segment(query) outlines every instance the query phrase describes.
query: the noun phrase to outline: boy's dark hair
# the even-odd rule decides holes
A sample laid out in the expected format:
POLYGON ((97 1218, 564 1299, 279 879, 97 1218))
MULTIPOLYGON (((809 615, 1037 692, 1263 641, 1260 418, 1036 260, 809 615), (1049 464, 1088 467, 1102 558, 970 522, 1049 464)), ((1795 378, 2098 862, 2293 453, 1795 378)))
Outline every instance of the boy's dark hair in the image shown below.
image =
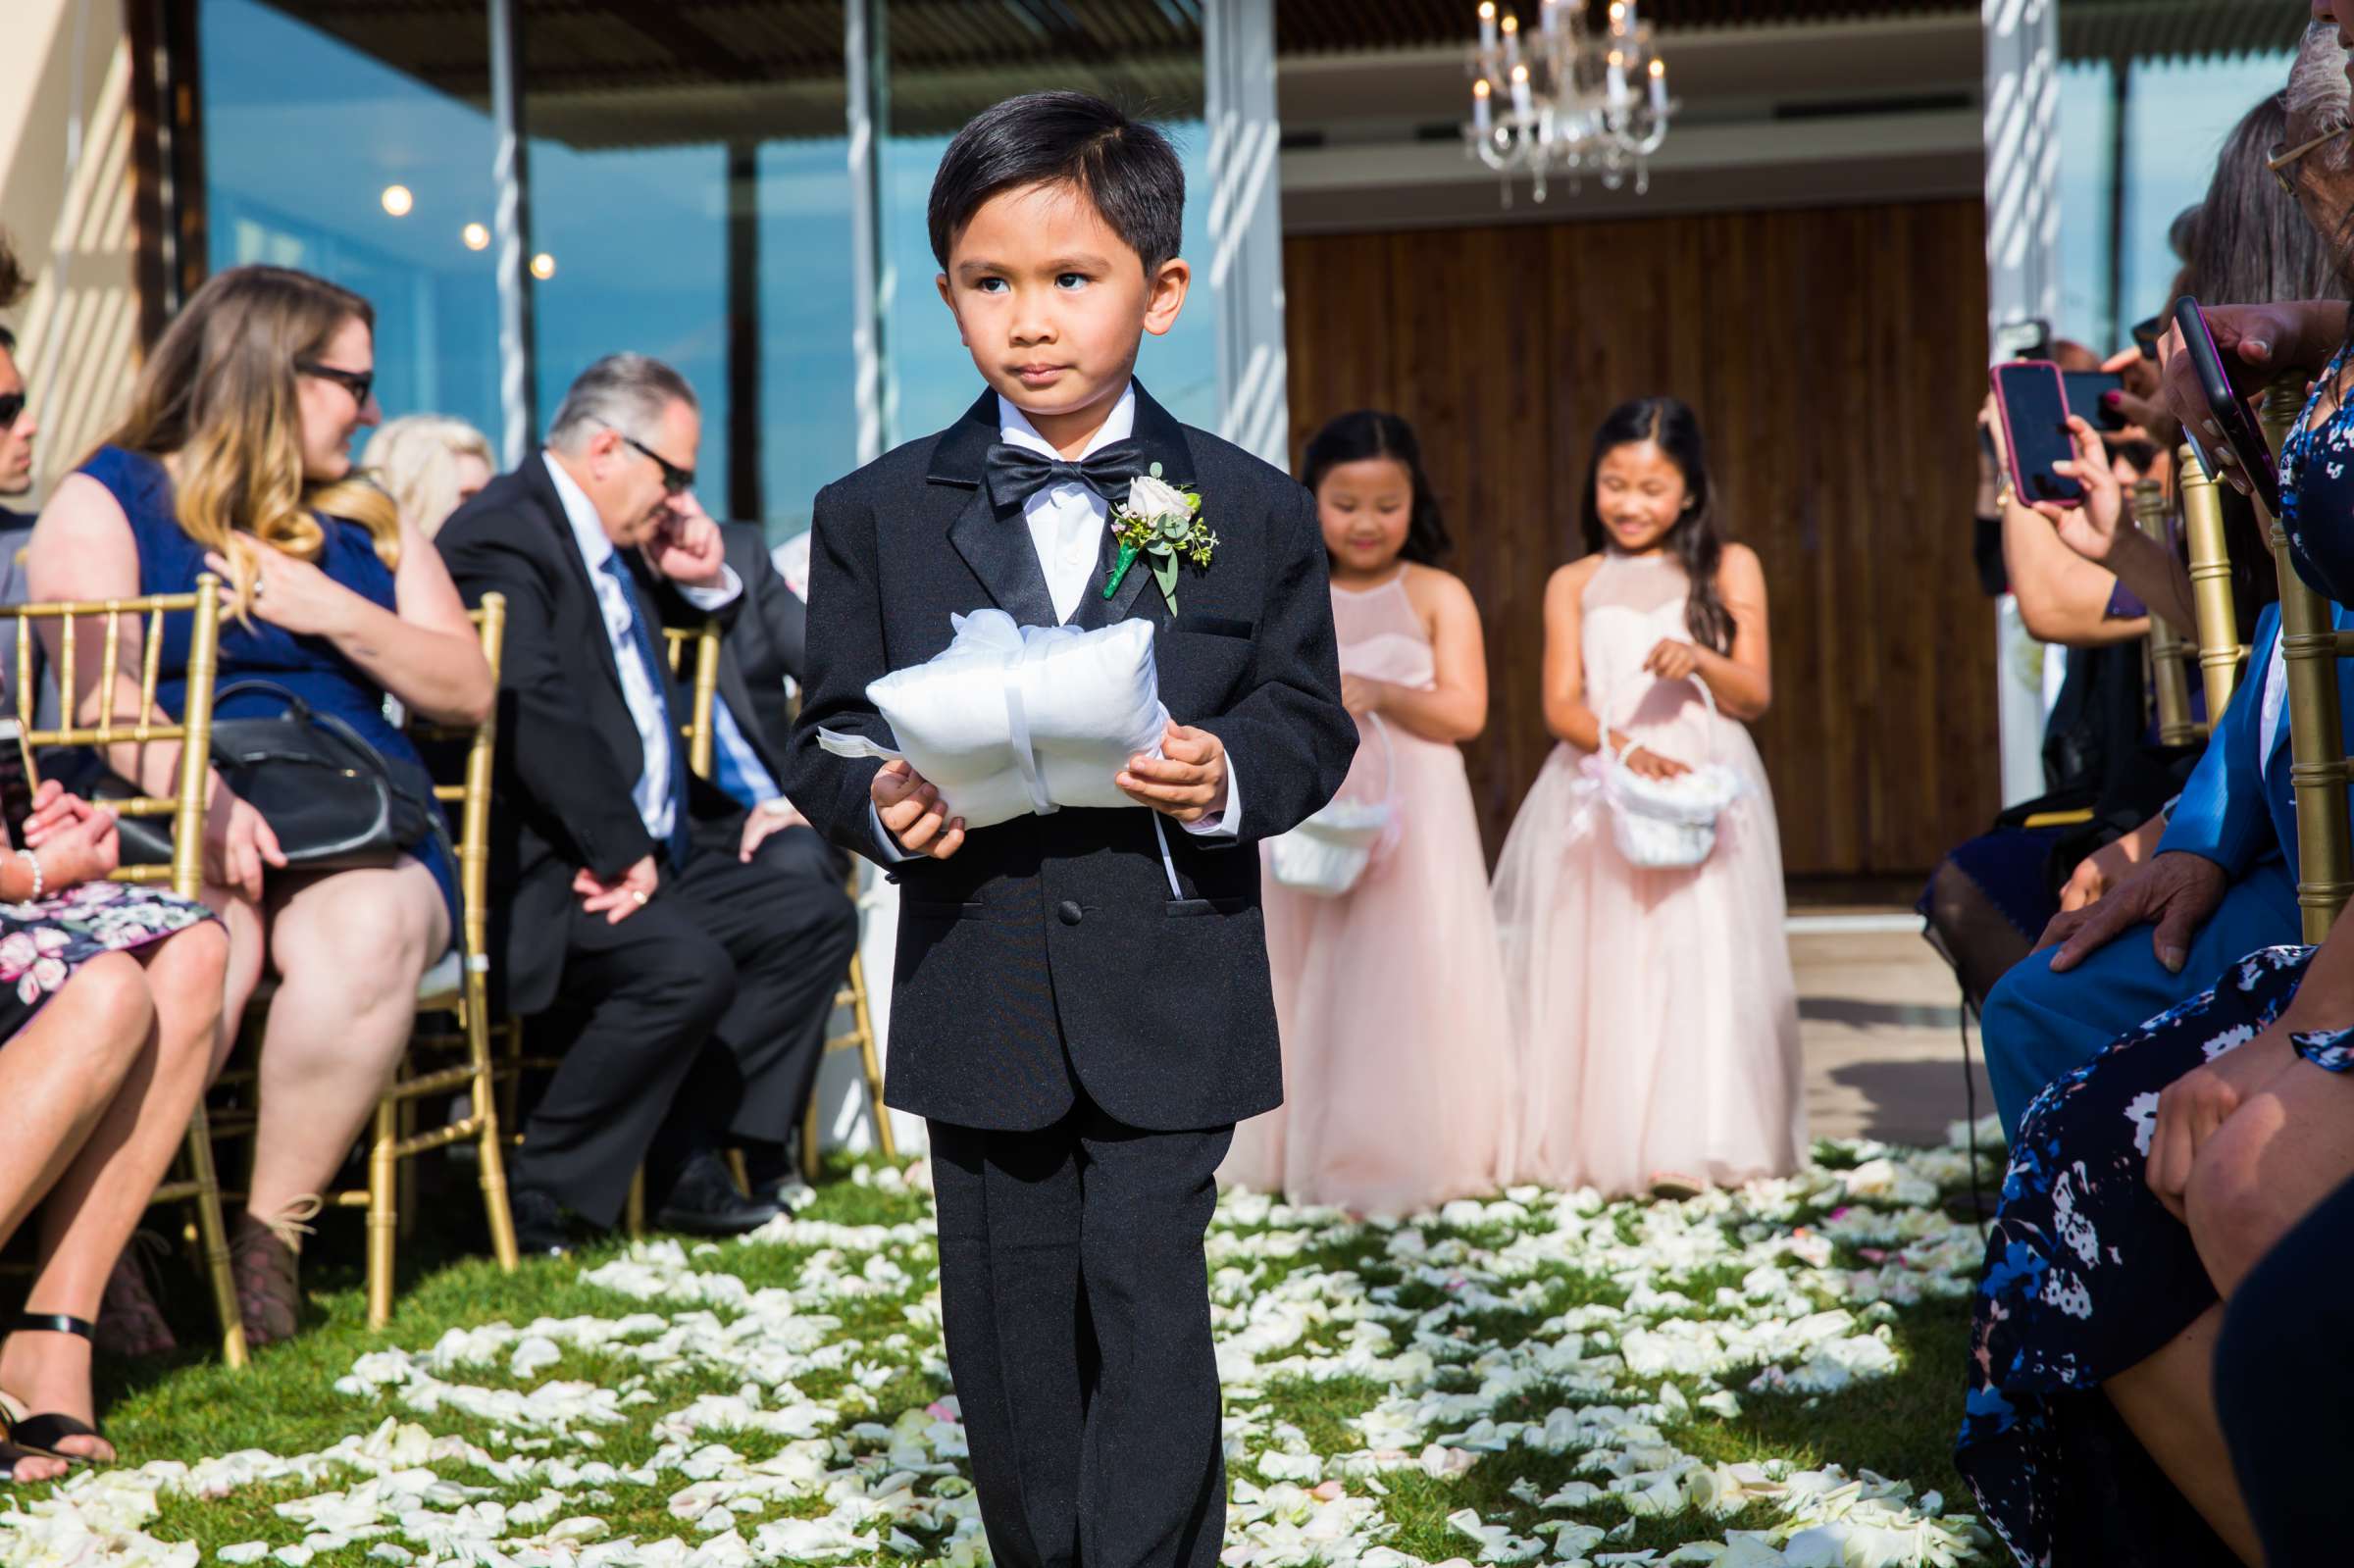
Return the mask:
POLYGON ((1412 488, 1407 534, 1400 554, 1403 560, 1436 568, 1451 554, 1453 544, 1436 496, 1422 464, 1418 440, 1409 424, 1397 414, 1364 409, 1337 417, 1320 430, 1305 447, 1304 483, 1313 493, 1334 467, 1378 457, 1397 461, 1407 472, 1412 488))
POLYGON ((928 211, 929 236, 938 264, 946 271, 952 241, 987 200, 1005 190, 1033 184, 1068 184, 1083 193, 1106 223, 1141 259, 1147 276, 1180 253, 1185 179, 1177 154, 1160 131, 1131 120, 1109 102, 1076 91, 1048 91, 1006 99, 982 112, 960 129, 944 154, 931 189, 928 211))

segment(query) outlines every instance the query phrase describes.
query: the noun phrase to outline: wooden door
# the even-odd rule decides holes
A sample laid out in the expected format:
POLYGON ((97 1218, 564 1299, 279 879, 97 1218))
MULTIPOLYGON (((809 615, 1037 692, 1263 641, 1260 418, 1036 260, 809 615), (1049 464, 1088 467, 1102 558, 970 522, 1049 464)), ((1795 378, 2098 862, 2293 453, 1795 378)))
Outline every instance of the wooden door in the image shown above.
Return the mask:
POLYGON ((1579 553, 1579 499, 1592 432, 1612 405, 1664 391, 1692 403, 1704 423, 1723 525, 1762 556, 1770 598, 1775 702, 1754 729, 1774 787, 1787 871, 1796 876, 1911 876, 1988 823, 1998 800, 1992 603, 1979 591, 1970 557, 1975 411, 1986 390, 1982 208, 1965 201, 1299 237, 1286 241, 1287 332, 1294 457, 1324 420, 1358 407, 1389 408, 1413 422, 1487 629, 1492 692, 1489 730, 1466 750, 1491 860, 1552 741, 1541 718, 1542 596, 1548 573, 1579 553))

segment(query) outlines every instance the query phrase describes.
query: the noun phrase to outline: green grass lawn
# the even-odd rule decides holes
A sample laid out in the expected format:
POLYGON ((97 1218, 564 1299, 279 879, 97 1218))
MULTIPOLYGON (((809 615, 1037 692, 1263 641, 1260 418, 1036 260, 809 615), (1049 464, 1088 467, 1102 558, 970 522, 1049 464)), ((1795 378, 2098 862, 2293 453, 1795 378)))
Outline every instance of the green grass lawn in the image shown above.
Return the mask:
MULTIPOLYGON (((1968 1176, 1964 1154, 1825 1144, 1799 1178, 1679 1204, 1613 1204, 1527 1189, 1399 1226, 1229 1194, 1209 1239, 1226 1407, 1230 1565, 1522 1560, 1768 1565, 1995 1561, 1951 1466, 1976 1234, 1938 1206, 1968 1176)), ((414 1242, 392 1324, 365 1330, 354 1222, 331 1217, 311 1250, 309 1331, 235 1375, 197 1352, 121 1373, 104 1392, 124 1465, 0 1501, 1 1566, 274 1562, 289 1568, 463 1563, 537 1568, 727 1568, 755 1561, 986 1561, 939 1339, 936 1279, 922 1171, 843 1165, 791 1219, 740 1243, 616 1243, 505 1276, 484 1260, 414 1242)), ((185 1342, 200 1347, 208 1326, 192 1283, 170 1305, 185 1342)), ((439 1196, 435 1213, 468 1214, 462 1189, 439 1196)))

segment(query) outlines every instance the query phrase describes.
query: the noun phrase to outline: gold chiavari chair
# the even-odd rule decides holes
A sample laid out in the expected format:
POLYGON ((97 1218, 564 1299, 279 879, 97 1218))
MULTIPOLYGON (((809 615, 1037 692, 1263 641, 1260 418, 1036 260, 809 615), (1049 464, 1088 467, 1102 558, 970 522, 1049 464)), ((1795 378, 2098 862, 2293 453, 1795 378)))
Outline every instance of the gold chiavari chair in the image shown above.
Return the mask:
MULTIPOLYGON (((168 864, 123 866, 113 880, 135 884, 166 883, 179 897, 197 898, 204 885, 203 842, 222 598, 220 578, 205 573, 191 591, 107 600, 0 606, 0 619, 15 622, 14 683, 18 730, 28 778, 38 783, 37 758, 46 747, 104 747, 177 742, 182 759, 173 795, 109 799, 106 807, 120 816, 169 817, 172 824, 172 857, 168 864), (177 723, 158 719, 156 700, 166 614, 191 614, 182 719, 177 723), (40 727, 35 626, 53 623, 61 713, 56 728, 40 727), (84 724, 74 697, 83 656, 81 623, 102 619, 95 723, 84 724), (118 710, 117 683, 124 671, 123 632, 127 619, 139 628, 137 706, 130 713, 118 710)), ((222 1328, 222 1358, 231 1369, 246 1366, 247 1348, 236 1301, 208 1115, 200 1100, 191 1118, 184 1155, 185 1176, 163 1183, 151 1196, 150 1205, 186 1202, 193 1207, 200 1262, 222 1328)))
MULTIPOLYGON (((2331 604, 2296 574, 2280 520, 2267 517, 2279 581, 2280 637, 2292 745, 2291 777, 2299 839, 2298 897, 2306 941, 2317 944, 2326 937, 2354 886, 2354 832, 2350 832, 2346 788, 2350 776, 2341 717, 2337 659, 2354 655, 2354 635, 2336 632, 2331 604)), ((2276 454, 2293 429, 2307 395, 2302 376, 2285 379, 2267 391, 2260 412, 2264 431, 2276 454)))
POLYGON ((2224 518, 2216 480, 2207 474, 2193 447, 2185 444, 2178 449, 2176 466, 2198 639, 2198 659, 2210 727, 2219 723, 2237 685, 2249 650, 2240 642, 2224 518))
MULTIPOLYGON (((377 1106, 371 1128, 366 1187, 328 1193, 329 1206, 366 1210, 368 1324, 381 1329, 389 1319, 394 1290, 397 1239, 416 1206, 412 1160, 418 1155, 467 1139, 476 1144, 480 1181, 494 1256, 507 1273, 517 1268, 518 1250, 509 1205, 491 1051, 487 947, 489 829, 497 720, 495 707, 480 726, 451 728, 413 722, 411 730, 420 739, 465 744, 463 783, 435 785, 435 799, 458 809, 456 844, 463 921, 455 965, 437 965, 426 975, 416 1003, 419 1015, 455 1014, 457 1033, 420 1033, 377 1106), (417 1103, 461 1090, 469 1093, 469 1113, 422 1133, 414 1131, 417 1103), (462 1050, 463 1060, 435 1070, 418 1070, 418 1052, 462 1050)), ((506 600, 491 592, 472 614, 494 683, 501 666, 506 600)))
MULTIPOLYGON (((2145 644, 2159 741, 2165 745, 2183 745, 2196 741, 2202 733, 2191 716, 2187 666, 2197 653, 2163 616, 2151 612, 2145 644)), ((2172 549, 2170 509, 2163 484, 2156 479, 2143 479, 2134 484, 2131 495, 2131 514, 2137 529, 2164 548, 2172 549)))

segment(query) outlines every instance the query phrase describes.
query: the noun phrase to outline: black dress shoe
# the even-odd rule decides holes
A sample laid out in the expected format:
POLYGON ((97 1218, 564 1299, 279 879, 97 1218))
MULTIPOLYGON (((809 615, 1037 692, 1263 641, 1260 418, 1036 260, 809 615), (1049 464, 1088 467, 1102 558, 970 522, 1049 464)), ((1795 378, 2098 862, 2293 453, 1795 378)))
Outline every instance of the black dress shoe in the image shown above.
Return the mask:
POLYGON ((552 1194, 532 1188, 513 1188, 509 1193, 509 1203, 519 1253, 525 1257, 566 1257, 573 1251, 573 1240, 562 1209, 552 1194))
POLYGON ((754 1231, 783 1212, 777 1203, 746 1197, 738 1189, 716 1154, 698 1154, 685 1167, 655 1217, 656 1229, 707 1236, 735 1236, 754 1231))

